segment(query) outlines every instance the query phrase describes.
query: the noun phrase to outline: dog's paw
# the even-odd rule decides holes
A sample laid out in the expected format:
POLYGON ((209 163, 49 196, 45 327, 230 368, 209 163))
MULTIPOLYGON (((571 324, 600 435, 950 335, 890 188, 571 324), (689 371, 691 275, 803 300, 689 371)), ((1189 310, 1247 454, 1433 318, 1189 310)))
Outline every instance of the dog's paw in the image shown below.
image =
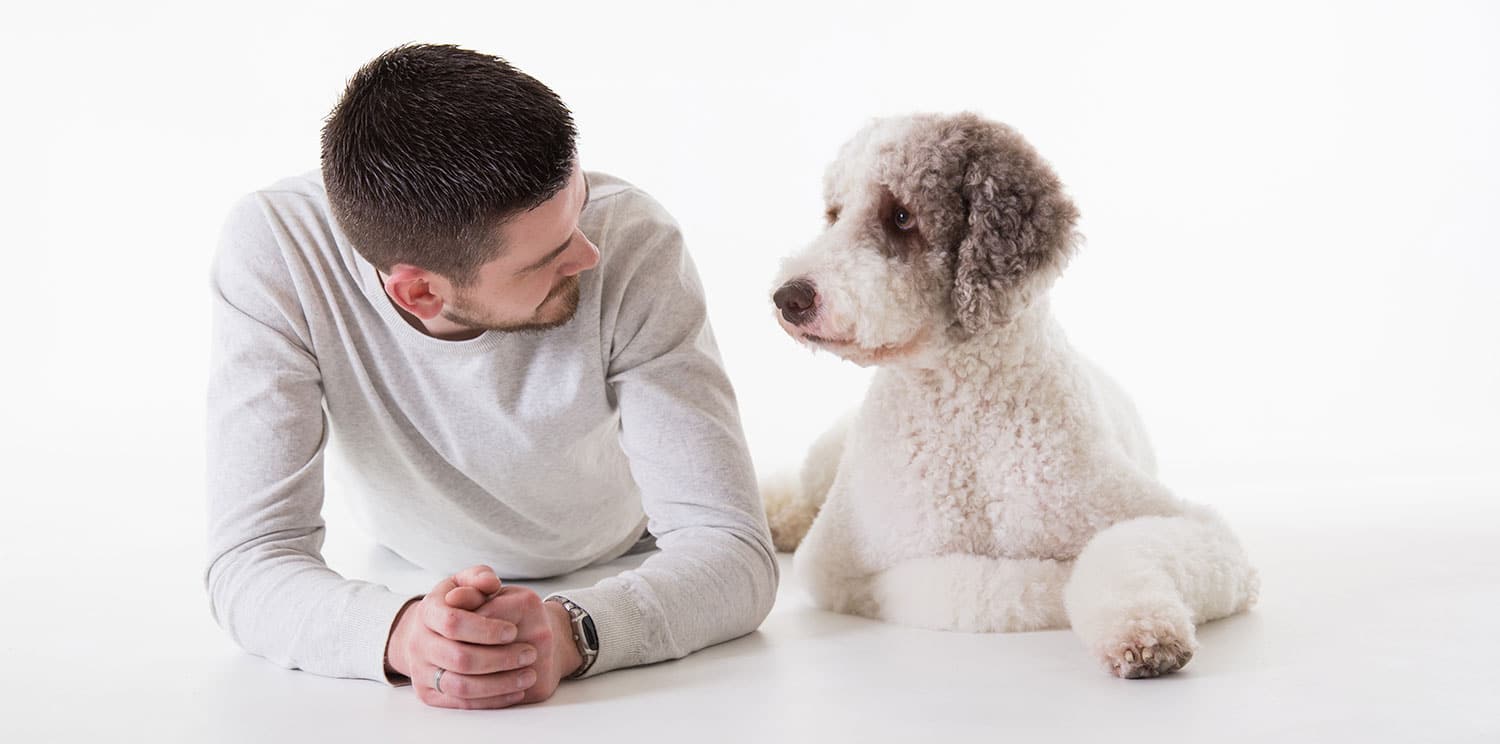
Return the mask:
POLYGON ((777 477, 761 478, 760 490, 774 546, 780 552, 794 552, 805 537, 817 512, 800 498, 800 487, 795 478, 787 475, 777 477))
POLYGON ((1128 613, 1106 640, 1095 647, 1101 661, 1108 671, 1118 677, 1129 679, 1153 678, 1178 671, 1191 660, 1197 648, 1194 628, 1185 608, 1128 613))
POLYGON ((811 519, 785 520, 779 520, 770 521, 769 525, 774 546, 778 552, 794 552, 800 544, 811 525, 811 519))
POLYGON ((1125 643, 1105 655, 1105 664, 1115 676, 1130 679, 1151 678, 1177 671, 1187 664, 1194 654, 1192 648, 1176 640, 1161 642, 1150 640, 1142 640, 1135 643, 1125 643))

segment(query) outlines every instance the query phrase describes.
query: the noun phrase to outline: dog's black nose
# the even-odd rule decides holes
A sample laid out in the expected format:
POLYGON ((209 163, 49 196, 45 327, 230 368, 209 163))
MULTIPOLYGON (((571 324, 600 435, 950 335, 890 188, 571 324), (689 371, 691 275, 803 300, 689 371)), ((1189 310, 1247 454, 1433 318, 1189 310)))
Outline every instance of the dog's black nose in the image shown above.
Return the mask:
POLYGON ((773 300, 787 322, 797 325, 801 325, 810 319, 814 313, 816 293, 812 284, 803 280, 794 280, 780 287, 773 295, 773 300))

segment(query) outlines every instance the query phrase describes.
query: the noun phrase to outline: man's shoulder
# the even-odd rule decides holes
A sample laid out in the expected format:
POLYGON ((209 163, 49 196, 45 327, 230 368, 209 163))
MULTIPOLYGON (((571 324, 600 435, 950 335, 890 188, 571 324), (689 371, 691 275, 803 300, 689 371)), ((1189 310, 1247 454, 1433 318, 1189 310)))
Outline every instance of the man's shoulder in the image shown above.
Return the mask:
POLYGON ((337 251, 332 224, 320 175, 315 171, 295 176, 286 177, 242 195, 231 205, 222 227, 215 260, 222 268, 225 281, 237 272, 268 282, 282 282, 289 266, 323 262, 326 258, 315 254, 337 251))
POLYGON ((301 213, 308 217, 319 220, 325 219, 328 212, 327 199, 320 173, 316 170, 283 178, 244 194, 238 201, 232 211, 232 215, 265 217, 270 213, 301 213), (250 205, 254 205, 255 209, 250 209, 250 205))
POLYGON ((630 275, 642 262, 657 257, 673 262, 684 247, 679 224, 663 205, 641 188, 616 176, 597 172, 587 172, 591 198, 579 223, 585 234, 600 247, 603 275, 630 275))
POLYGON ((589 188, 589 206, 599 205, 628 192, 641 192, 635 185, 615 175, 599 171, 585 171, 585 178, 589 188))
POLYGON ((613 175, 595 171, 585 173, 589 186, 590 197, 582 221, 587 231, 590 226, 612 230, 659 227, 677 228, 676 220, 656 199, 635 184, 613 175))
POLYGON ((327 220, 327 200, 320 175, 316 170, 298 175, 286 177, 258 189, 243 194, 231 205, 226 222, 226 229, 258 231, 269 222, 306 221, 321 223, 327 220))

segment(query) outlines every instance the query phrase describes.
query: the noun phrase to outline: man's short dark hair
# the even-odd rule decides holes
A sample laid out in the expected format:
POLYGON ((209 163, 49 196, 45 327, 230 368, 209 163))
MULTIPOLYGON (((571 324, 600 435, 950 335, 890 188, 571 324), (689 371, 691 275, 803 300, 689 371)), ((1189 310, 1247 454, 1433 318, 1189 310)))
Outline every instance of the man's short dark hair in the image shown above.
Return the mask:
POLYGON ((575 129, 570 112, 553 91, 500 58, 449 45, 404 45, 381 54, 353 75, 322 131, 322 170, 329 201, 337 221, 358 252, 383 272, 402 262, 438 273, 464 287, 476 279, 478 268, 499 254, 498 228, 507 219, 547 201, 566 185, 575 161, 575 129))

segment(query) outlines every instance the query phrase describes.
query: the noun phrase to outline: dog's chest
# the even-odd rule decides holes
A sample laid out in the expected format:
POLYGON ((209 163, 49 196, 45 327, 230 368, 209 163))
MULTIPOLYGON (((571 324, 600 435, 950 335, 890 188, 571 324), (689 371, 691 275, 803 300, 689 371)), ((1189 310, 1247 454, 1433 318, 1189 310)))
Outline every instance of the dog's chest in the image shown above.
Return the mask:
POLYGON ((938 554, 960 552, 1000 557, 1072 559, 1097 529, 1078 491, 1080 484, 1069 472, 1070 450, 1075 445, 1053 400, 1039 391, 1000 388, 891 385, 872 396, 864 423, 871 447, 869 489, 876 491, 889 516, 904 515, 916 528, 911 536, 918 551, 938 554))

